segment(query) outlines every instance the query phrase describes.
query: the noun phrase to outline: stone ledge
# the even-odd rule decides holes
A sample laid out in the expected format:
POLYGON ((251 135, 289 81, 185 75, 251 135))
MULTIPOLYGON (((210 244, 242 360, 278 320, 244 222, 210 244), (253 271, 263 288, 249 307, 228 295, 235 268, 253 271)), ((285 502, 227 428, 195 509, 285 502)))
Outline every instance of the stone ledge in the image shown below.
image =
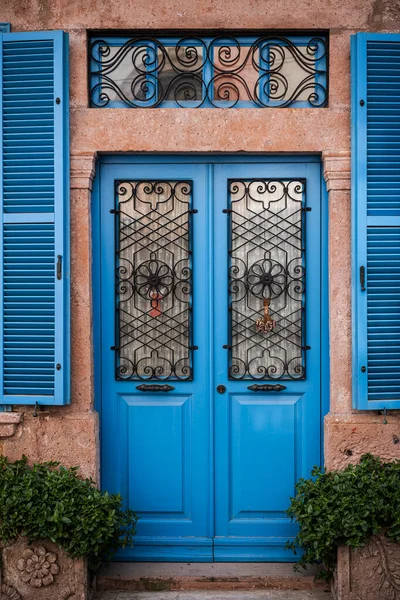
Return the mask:
POLYGON ((390 414, 387 419, 388 423, 384 424, 382 415, 378 415, 378 421, 368 422, 360 417, 349 420, 350 415, 345 419, 334 415, 325 416, 325 466, 330 470, 341 470, 350 463, 357 464, 364 453, 371 453, 380 457, 387 462, 396 459, 400 459, 400 424, 398 418, 394 419, 390 414))
POLYGON ((274 589, 289 590, 321 590, 325 587, 323 582, 314 580, 317 571, 312 568, 306 572, 302 571, 298 573, 293 570, 293 563, 138 563, 124 563, 114 562, 100 572, 97 581, 97 589, 104 592, 109 591, 153 592, 158 591, 170 592, 197 591, 220 593, 232 592, 236 590, 269 590, 274 589))
POLYGON ((22 423, 23 419, 23 413, 11 412, 0 412, 0 439, 9 438, 15 435, 17 428, 18 424, 22 423))

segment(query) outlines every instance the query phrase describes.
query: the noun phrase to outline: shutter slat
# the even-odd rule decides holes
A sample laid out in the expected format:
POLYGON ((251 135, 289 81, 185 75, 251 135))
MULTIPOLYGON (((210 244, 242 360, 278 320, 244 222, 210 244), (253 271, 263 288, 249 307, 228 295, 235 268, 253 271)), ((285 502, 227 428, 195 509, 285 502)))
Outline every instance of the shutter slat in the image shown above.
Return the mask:
MULTIPOLYGON (((368 401, 376 401, 380 394, 385 401, 389 383, 391 393, 400 395, 400 382, 399 378, 393 379, 394 369, 387 364, 383 367, 375 368, 376 360, 384 361, 388 354, 389 348, 392 347, 391 358, 400 362, 400 233, 400 227, 377 227, 369 226, 367 230, 367 359, 368 373, 367 377, 368 393, 368 401), (388 306, 389 298, 393 303, 388 306)), ((381 209, 378 214, 383 214, 381 209)))
POLYGON ((3 267, 1 282, 2 290, 1 320, 3 349, 0 366, 2 397, 0 403, 22 404, 63 404, 69 402, 69 292, 68 185, 69 173, 68 150, 68 128, 67 35, 62 32, 12 33, 1 37, 1 75, 0 104, 2 124, 0 155, 2 170, 2 212, 1 247, 3 267), (56 278, 57 254, 62 256, 64 274, 61 280, 56 278), (62 103, 54 102, 58 96, 62 103))

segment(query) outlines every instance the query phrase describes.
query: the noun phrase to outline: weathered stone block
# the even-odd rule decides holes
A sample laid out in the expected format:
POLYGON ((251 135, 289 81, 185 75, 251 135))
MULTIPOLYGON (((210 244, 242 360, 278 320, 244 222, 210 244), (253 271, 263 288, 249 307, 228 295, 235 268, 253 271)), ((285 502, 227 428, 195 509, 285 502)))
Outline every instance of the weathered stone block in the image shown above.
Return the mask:
POLYGON ((20 538, 10 545, 1 547, 1 598, 15 600, 89 600, 91 596, 86 559, 72 559, 61 549, 51 542, 46 540, 35 542, 29 545, 25 538, 20 538))
POLYGON ((372 537, 368 545, 362 548, 350 548, 346 546, 338 548, 338 561, 336 573, 332 587, 332 593, 334 600, 400 600, 400 544, 394 543, 383 534, 372 537))

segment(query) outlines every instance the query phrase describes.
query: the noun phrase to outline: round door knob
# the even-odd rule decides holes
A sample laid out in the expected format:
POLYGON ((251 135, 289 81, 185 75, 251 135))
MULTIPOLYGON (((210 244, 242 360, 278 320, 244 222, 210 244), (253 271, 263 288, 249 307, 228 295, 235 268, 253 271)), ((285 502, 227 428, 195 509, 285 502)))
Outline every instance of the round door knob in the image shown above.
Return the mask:
POLYGON ((218 385, 217 388, 217 392, 221 394, 225 393, 226 391, 226 387, 223 385, 218 385))

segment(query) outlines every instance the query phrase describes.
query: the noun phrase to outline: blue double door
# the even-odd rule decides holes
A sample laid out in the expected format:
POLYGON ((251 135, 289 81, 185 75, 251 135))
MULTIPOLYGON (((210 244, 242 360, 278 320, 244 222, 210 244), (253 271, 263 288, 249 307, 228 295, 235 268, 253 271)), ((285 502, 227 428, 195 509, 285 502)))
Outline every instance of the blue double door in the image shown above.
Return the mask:
POLYGON ((183 561, 293 561, 284 544, 296 534, 296 526, 285 514, 298 477, 306 476, 321 457, 321 230, 320 165, 316 162, 251 159, 191 158, 108 158, 101 163, 98 176, 99 202, 95 225, 99 233, 99 260, 95 263, 99 325, 95 327, 98 353, 97 383, 101 402, 101 488, 122 494, 126 506, 136 511, 139 518, 135 546, 120 553, 119 560, 183 561))

